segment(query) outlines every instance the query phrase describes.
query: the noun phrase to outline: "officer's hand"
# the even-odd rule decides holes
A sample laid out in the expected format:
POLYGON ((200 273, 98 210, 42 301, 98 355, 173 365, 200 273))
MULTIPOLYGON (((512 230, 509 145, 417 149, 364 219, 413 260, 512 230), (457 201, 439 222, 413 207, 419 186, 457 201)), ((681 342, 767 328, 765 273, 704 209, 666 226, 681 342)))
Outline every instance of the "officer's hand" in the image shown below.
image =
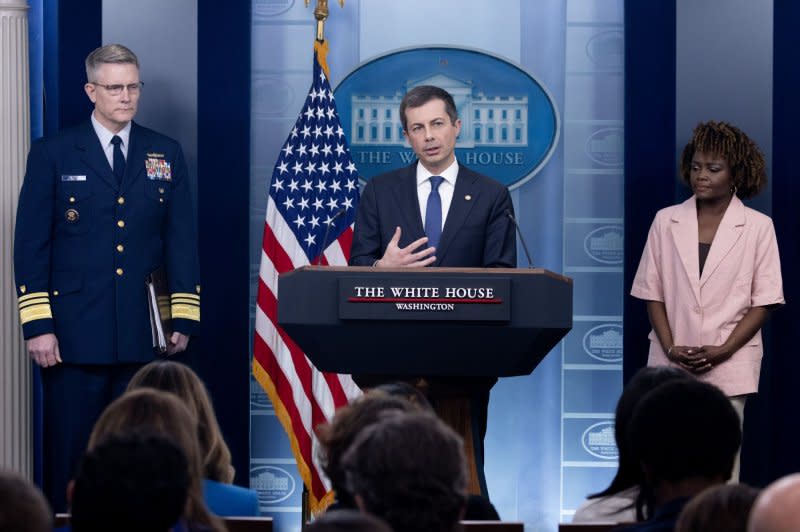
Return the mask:
POLYGON ((189 339, 189 335, 185 335, 181 333, 177 332, 173 332, 170 337, 169 342, 167 348, 167 354, 172 355, 186 350, 188 343, 189 339))
POLYGON ((398 246, 401 234, 401 228, 397 227, 394 234, 387 247, 383 257, 375 263, 375 267, 423 267, 435 262, 436 258, 433 254, 437 251, 432 247, 427 247, 419 251, 416 250, 427 243, 428 237, 423 237, 413 242, 404 248, 398 246))
POLYGON ((58 341, 54 333, 48 333, 31 338, 26 341, 26 348, 29 354, 36 364, 42 367, 50 367, 62 362, 58 345, 58 341))

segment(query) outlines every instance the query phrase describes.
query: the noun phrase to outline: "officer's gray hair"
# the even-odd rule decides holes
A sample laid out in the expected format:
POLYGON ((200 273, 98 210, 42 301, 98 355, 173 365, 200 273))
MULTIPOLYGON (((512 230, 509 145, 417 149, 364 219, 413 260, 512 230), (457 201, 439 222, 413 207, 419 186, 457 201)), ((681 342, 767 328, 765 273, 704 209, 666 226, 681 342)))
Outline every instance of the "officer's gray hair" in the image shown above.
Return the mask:
POLYGON ((110 63, 123 64, 132 64, 139 68, 139 64, 137 56, 128 48, 120 44, 110 44, 94 49, 87 57, 85 61, 86 73, 88 82, 92 83, 96 81, 95 77, 97 68, 101 65, 110 63))

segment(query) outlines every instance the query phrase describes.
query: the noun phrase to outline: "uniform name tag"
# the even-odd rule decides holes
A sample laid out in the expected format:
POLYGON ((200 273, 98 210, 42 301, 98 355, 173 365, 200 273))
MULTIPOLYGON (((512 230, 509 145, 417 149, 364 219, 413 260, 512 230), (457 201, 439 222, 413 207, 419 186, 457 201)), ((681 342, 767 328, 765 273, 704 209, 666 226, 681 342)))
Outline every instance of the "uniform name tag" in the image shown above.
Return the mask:
POLYGON ((145 164, 147 177, 152 180, 160 180, 171 181, 171 164, 163 159, 153 157, 146 159, 145 164))
POLYGON ((86 175, 61 175, 61 182, 65 182, 86 181, 86 175))

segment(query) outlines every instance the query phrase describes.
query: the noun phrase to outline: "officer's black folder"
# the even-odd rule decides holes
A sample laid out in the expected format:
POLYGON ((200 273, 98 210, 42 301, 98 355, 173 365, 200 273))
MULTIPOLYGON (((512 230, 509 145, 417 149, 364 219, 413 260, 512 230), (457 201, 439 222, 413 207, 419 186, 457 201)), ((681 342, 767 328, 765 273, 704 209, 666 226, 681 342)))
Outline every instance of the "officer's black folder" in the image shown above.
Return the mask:
POLYGON ((147 291, 148 307, 151 326, 152 338, 152 345, 158 352, 162 354, 167 352, 167 341, 172 332, 171 323, 170 297, 165 269, 162 266, 147 276, 145 283, 147 291))

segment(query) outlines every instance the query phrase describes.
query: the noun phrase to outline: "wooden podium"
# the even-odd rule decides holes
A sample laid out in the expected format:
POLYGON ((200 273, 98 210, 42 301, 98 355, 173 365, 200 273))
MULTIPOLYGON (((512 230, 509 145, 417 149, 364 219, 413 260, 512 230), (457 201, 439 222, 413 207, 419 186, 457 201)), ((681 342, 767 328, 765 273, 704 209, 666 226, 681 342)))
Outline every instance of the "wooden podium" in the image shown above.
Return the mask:
POLYGON ((476 382, 494 382, 495 378, 530 374, 544 357, 572 327, 572 279, 541 269, 418 268, 389 269, 365 267, 330 267, 308 266, 280 275, 279 282, 278 321, 320 371, 353 374, 360 387, 385 378, 428 384, 435 403, 438 396, 446 397, 436 411, 464 437, 472 479, 470 488, 473 493, 480 493, 470 431, 469 397, 476 382))

